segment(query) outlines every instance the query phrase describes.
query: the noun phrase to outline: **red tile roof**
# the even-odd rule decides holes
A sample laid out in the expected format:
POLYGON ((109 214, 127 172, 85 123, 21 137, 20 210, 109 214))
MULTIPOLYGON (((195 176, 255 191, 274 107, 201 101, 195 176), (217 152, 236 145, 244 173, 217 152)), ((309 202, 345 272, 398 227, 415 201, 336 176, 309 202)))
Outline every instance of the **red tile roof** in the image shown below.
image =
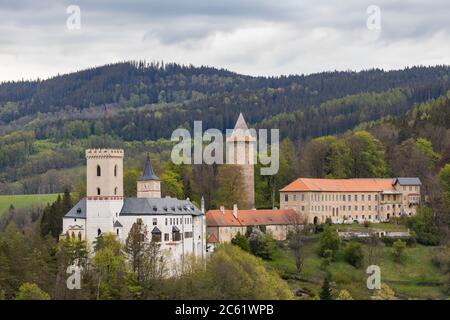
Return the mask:
POLYGON ((217 238, 213 232, 212 235, 211 233, 207 240, 207 243, 219 243, 218 239, 217 238))
POLYGON ((298 191, 333 191, 337 192, 341 191, 345 192, 358 191, 364 192, 377 191, 396 190, 392 183, 392 179, 376 179, 372 178, 362 179, 327 179, 305 178, 299 178, 280 190, 281 192, 298 191))
POLYGON ((221 227, 226 226, 242 226, 265 225, 284 225, 289 224, 291 214, 297 214, 293 209, 270 209, 268 210, 238 210, 236 219, 234 216, 232 210, 224 210, 224 213, 220 210, 209 210, 206 214, 206 223, 208 227, 213 227, 217 226, 221 227))

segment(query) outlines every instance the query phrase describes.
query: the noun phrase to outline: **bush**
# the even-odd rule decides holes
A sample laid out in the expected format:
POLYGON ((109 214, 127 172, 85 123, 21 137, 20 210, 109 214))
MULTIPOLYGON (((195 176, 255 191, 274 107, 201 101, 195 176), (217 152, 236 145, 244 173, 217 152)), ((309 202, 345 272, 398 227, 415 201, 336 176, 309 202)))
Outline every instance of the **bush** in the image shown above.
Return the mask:
POLYGON ((405 242, 408 247, 412 247, 416 245, 416 240, 414 236, 410 236, 412 237, 402 237, 398 238, 388 237, 382 237, 381 239, 386 246, 391 247, 394 243, 394 242, 398 240, 403 240, 401 241, 405 242))
POLYGON ((232 244, 237 246, 241 248, 241 249, 245 251, 250 252, 250 249, 248 241, 246 237, 239 232, 238 232, 234 238, 231 241, 232 244))
POLYGON ((16 295, 15 300, 50 300, 50 298, 49 294, 40 289, 36 284, 32 283, 25 283, 20 286, 20 287, 16 295))
POLYGON ((363 224, 365 228, 369 228, 371 224, 370 221, 365 220, 363 224))
POLYGON ((333 255, 333 251, 329 249, 326 249, 323 253, 321 261, 321 267, 323 270, 327 270, 328 266, 331 264, 334 259, 333 255))
POLYGON ((353 300, 353 298, 349 292, 346 290, 344 289, 340 291, 338 296, 337 299, 338 300, 353 300))
POLYGON ((330 277, 327 275, 325 278, 321 288, 320 295, 320 300, 333 300, 332 291, 330 283, 330 277))
POLYGON ((446 248, 436 250, 432 258, 432 262, 436 267, 440 268, 443 272, 447 272, 450 268, 450 248, 446 246, 446 248))
POLYGON ((364 255, 361 244, 357 242, 351 241, 347 246, 344 252, 344 257, 347 262, 351 265, 359 269, 362 265, 363 259, 364 259, 364 255))
POLYGON ((406 243, 403 241, 399 239, 400 240, 395 241, 393 245, 392 246, 392 253, 396 262, 401 262, 404 257, 404 251, 406 248, 406 243))
POLYGON ((417 214, 407 220, 407 226, 415 232, 416 236, 418 242, 425 245, 439 245, 439 240, 438 227, 434 218, 433 212, 431 208, 427 207, 421 207, 417 210, 417 214))
POLYGON ((396 300, 395 293, 387 284, 382 283, 381 285, 381 289, 379 290, 375 290, 375 292, 371 299, 376 300, 396 300))
POLYGON ((337 232, 329 227, 327 226, 324 230, 320 237, 319 244, 319 252, 318 252, 321 257, 324 257, 324 254, 326 250, 331 250, 333 259, 338 251, 341 244, 341 240, 337 232))
POLYGON ((255 228, 251 234, 248 240, 250 251, 256 256, 260 257, 265 260, 271 260, 275 249, 275 242, 270 232, 264 233, 260 230, 255 228))

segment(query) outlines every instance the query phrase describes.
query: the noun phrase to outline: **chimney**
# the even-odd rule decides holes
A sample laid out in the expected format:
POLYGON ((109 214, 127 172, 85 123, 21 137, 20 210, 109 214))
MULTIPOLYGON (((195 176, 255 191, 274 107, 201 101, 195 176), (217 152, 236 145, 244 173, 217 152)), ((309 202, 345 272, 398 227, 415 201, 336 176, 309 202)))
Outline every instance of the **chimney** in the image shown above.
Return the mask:
POLYGON ((237 204, 234 204, 233 207, 233 214, 236 219, 237 219, 238 213, 238 209, 237 204))
POLYGON ((224 206, 220 206, 220 211, 223 213, 221 214, 225 214, 225 211, 224 206))
POLYGON ((204 198, 202 195, 201 202, 201 212, 204 213, 205 213, 205 203, 204 198))

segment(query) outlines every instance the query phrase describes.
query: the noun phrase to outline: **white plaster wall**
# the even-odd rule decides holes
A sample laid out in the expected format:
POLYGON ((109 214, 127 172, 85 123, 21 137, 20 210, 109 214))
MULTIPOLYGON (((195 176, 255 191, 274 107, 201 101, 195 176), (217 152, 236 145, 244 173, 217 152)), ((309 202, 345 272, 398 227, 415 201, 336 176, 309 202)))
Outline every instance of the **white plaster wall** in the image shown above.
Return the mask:
MULTIPOLYGON (((64 236, 68 230, 69 231, 71 228, 72 227, 77 226, 81 226, 83 230, 82 231, 82 239, 85 239, 86 237, 86 219, 74 218, 63 218, 63 222, 62 235, 64 236)), ((77 233, 76 236, 78 236, 77 233)))
POLYGON ((153 223, 153 219, 157 219, 157 224, 156 225, 162 234, 161 251, 163 252, 176 263, 180 263, 183 257, 193 253, 197 256, 203 256, 206 246, 204 234, 202 231, 204 216, 199 217, 195 217, 188 215, 168 215, 164 216, 160 215, 146 215, 144 216, 119 216, 118 220, 123 226, 119 231, 119 239, 123 242, 125 242, 130 230, 137 219, 141 218, 147 227, 149 237, 151 240, 151 232, 155 226, 153 223), (172 230, 173 226, 177 226, 183 236, 181 241, 173 241, 172 236, 172 230), (185 238, 185 232, 193 232, 193 238, 185 238), (169 241, 165 241, 164 235, 169 233, 169 241))
POLYGON ((86 203, 87 208, 86 213, 87 218, 86 221, 86 227, 87 241, 92 244, 96 239, 98 235, 98 229, 100 229, 102 233, 111 232, 115 232, 113 225, 114 221, 119 214, 122 208, 123 204, 123 200, 87 200, 86 203))

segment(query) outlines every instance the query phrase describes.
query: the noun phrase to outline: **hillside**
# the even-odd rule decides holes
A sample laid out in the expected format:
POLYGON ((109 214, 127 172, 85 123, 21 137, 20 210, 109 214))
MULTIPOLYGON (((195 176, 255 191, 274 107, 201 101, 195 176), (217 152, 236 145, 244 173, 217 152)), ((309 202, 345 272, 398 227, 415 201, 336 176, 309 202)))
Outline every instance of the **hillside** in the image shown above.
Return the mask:
MULTIPOLYGON (((212 128, 226 129, 233 126, 239 112, 243 112, 250 125, 263 128, 280 128, 281 138, 289 138, 296 147, 316 137, 342 134, 359 126, 367 126, 382 120, 407 115, 416 105, 424 104, 445 95, 450 88, 450 66, 408 68, 403 70, 387 71, 376 69, 358 72, 326 72, 309 75, 295 75, 276 77, 252 77, 216 68, 140 62, 124 62, 89 69, 44 80, 0 83, 0 194, 19 193, 45 193, 62 192, 66 187, 73 190, 83 178, 84 149, 89 147, 112 146, 126 149, 126 167, 139 168, 146 152, 151 152, 157 167, 161 168, 170 155, 170 136, 174 129, 181 127, 191 128, 194 120, 203 120, 203 129, 212 128)), ((446 143, 441 143, 437 151, 442 149, 446 143)))

